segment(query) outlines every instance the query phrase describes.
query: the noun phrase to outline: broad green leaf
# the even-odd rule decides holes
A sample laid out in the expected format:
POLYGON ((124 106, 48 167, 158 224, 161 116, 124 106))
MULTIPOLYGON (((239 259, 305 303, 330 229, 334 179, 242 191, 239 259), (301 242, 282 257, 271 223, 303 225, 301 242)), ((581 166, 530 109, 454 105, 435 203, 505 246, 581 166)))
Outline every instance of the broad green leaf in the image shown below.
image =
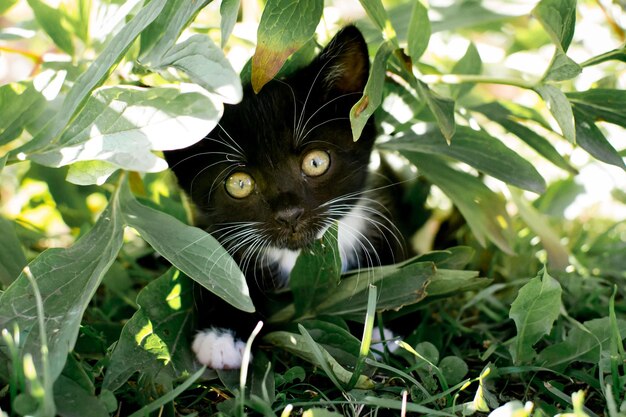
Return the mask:
POLYGON ((117 33, 88 69, 80 75, 67 95, 61 108, 54 119, 28 143, 14 151, 12 154, 27 153, 44 148, 60 136, 67 124, 73 119, 75 115, 85 104, 94 88, 98 86, 108 77, 111 68, 118 63, 144 28, 158 16, 167 0, 153 0, 139 11, 137 15, 117 33))
POLYGON ((323 0, 304 0, 300 1, 282 0, 271 0, 266 3, 259 25, 257 36, 257 46, 252 61, 252 73, 251 80, 254 91, 258 93, 264 85, 276 75, 287 59, 291 55, 313 36, 323 10, 323 0))
POLYGON ((241 1, 242 0, 223 0, 220 6, 221 24, 221 45, 223 49, 232 32, 236 23, 241 1))
POLYGON ((548 33, 555 44, 565 52, 568 48, 572 40, 574 34, 576 19, 576 0, 541 0, 535 7, 532 12, 533 16, 537 18, 548 33))
MULTIPOLYGON (((26 266, 27 262, 23 252, 12 222, 0 216, 0 284, 8 286, 19 276, 24 266, 26 266)), ((0 160, 0 172, 3 165, 0 160)))
POLYGON ((561 243, 561 238, 554 230, 546 217, 539 212, 523 198, 521 191, 510 188, 511 195, 521 217, 529 228, 541 239, 541 244, 547 253, 549 265, 554 269, 563 270, 569 265, 569 252, 566 246, 561 243))
POLYGON ((336 412, 323 408, 311 408, 307 410, 302 414, 302 417, 340 417, 343 415, 336 412))
POLYGON ((32 81, 7 84, 0 87, 0 146, 7 143, 19 137, 25 129, 41 116, 44 111, 58 95, 65 79, 65 71, 56 72, 48 70, 37 75, 32 81))
POLYGON ((571 105, 564 93, 559 88, 546 84, 534 87, 534 89, 542 98, 545 102, 548 108, 561 128, 562 133, 565 138, 575 144, 576 139, 573 114, 571 105))
POLYGON ((387 12, 382 4, 381 0, 359 0, 362 6, 371 20, 375 23, 379 30, 383 32, 386 40, 393 40, 397 46, 395 30, 393 28, 387 12))
POLYGON ((594 89, 581 92, 567 93, 567 96, 575 108, 590 116, 595 120, 604 121, 626 127, 626 113, 624 110, 624 103, 626 103, 626 90, 602 89, 594 89))
POLYGON ((551 63, 542 81, 562 81, 571 79, 577 76, 582 72, 582 68, 575 62, 567 56, 564 52, 557 48, 554 55, 551 63))
POLYGON ((502 126, 509 132, 515 135, 534 149, 545 158, 557 166, 573 174, 577 174, 578 172, 552 145, 546 138, 537 133, 533 130, 515 121, 518 116, 510 111, 499 103, 493 102, 478 106, 472 109, 481 113, 502 126))
POLYGON ((75 34, 87 45, 90 43, 89 31, 90 33, 90 24, 93 0, 78 0, 77 10, 77 14, 73 21, 75 34))
POLYGON ((70 183, 78 185, 101 185, 105 183, 109 177, 119 169, 119 167, 108 162, 96 160, 91 161, 81 161, 73 163, 69 167, 66 179, 70 183))
POLYGON ((62 374, 54 385, 54 398, 58 415, 62 417, 78 417, 82 416, 107 417, 110 415, 103 403, 92 393, 88 392, 76 382, 62 374))
MULTIPOLYGON (((42 153, 31 155, 32 159, 41 164, 57 167, 83 161, 102 161, 120 168, 144 172, 158 172, 167 168, 166 162, 152 153, 153 150, 167 150, 183 148, 201 140, 217 123, 222 112, 221 104, 190 84, 181 86, 159 87, 147 89, 129 86, 105 87, 98 89, 86 104, 83 110, 65 131, 54 148, 42 153)), ((102 179, 104 173, 110 173, 110 167, 100 165, 94 176, 102 179)))
POLYGON ((254 307, 250 299, 244 275, 231 257, 213 237, 201 229, 185 225, 178 220, 166 214, 143 205, 133 198, 127 185, 124 185, 121 195, 121 205, 124 218, 128 225, 136 229, 139 233, 155 250, 188 276, 235 307, 248 312, 254 312, 254 307))
POLYGON ((243 94, 240 79, 221 50, 208 36, 196 34, 182 42, 175 45, 170 49, 157 61, 152 63, 153 69, 163 69, 167 67, 174 67, 186 73, 192 81, 212 93, 219 95, 225 102, 234 104, 240 101, 243 94))
POLYGON ((330 322, 321 320, 307 320, 300 323, 307 331, 315 341, 319 344, 339 362, 343 366, 349 369, 354 368, 358 358, 361 345, 360 341, 346 329, 330 322))
POLYGON ((0 157, 0 175, 5 167, 6 163, 8 159, 8 154, 6 154, 2 157, 0 157))
MULTIPOLYGON (((577 326, 571 329, 568 333, 564 341, 549 346, 540 352, 535 362, 539 365, 553 369, 563 369, 576 362, 584 362, 594 364, 598 364, 602 356, 601 352, 609 353, 612 331, 609 317, 590 320, 583 323, 584 328, 577 326)), ((626 335, 626 320, 617 320, 620 335, 626 335)))
POLYGON ((511 306, 509 317, 514 320, 517 330, 517 335, 509 347, 514 363, 523 363, 534 359, 536 353, 533 348, 534 344, 538 342, 541 337, 550 333, 554 322, 558 318, 561 305, 561 285, 546 272, 545 268, 535 277, 520 289, 518 295, 511 306))
POLYGON ((438 367, 441 371, 448 385, 452 386, 462 381, 468 373, 468 367, 464 360, 456 356, 446 356, 438 363, 438 367))
POLYGON ((183 376, 185 372, 194 368, 188 337, 191 333, 191 317, 193 304, 192 283, 178 271, 172 268, 162 276, 151 282, 138 294, 137 303, 140 308, 125 325, 111 356, 104 378, 103 387, 112 391, 116 390, 136 372, 140 372, 141 377, 155 377, 159 374, 168 376, 172 379, 183 376))
POLYGON ((371 116, 381 104, 384 85, 386 65, 388 59, 395 48, 391 41, 386 41, 381 44, 376 53, 363 95, 350 111, 350 119, 354 141, 357 141, 360 137, 364 127, 371 116))
POLYGON ((608 61, 613 60, 617 60, 622 62, 626 62, 626 44, 620 48, 616 49, 610 51, 591 58, 580 65, 585 67, 599 64, 608 61))
POLYGON ((337 288, 342 268, 341 259, 338 247, 337 226, 332 226, 321 239, 316 241, 310 248, 304 249, 298 257, 290 275, 289 286, 293 294, 296 313, 299 316, 316 306, 337 288))
POLYGON ((71 24, 69 17, 59 8, 53 8, 41 0, 28 0, 28 3, 32 10, 38 23, 41 27, 50 37, 58 47, 70 55, 74 55, 74 46, 72 41, 71 24))
MULTIPOLYGON (((83 314, 106 272, 115 259, 122 245, 123 237, 123 220, 120 212, 117 194, 114 194, 107 208, 100 216, 94 227, 77 241, 74 245, 66 249, 47 249, 28 265, 40 292, 43 302, 45 333, 47 344, 51 379, 56 380, 63 368, 68 354, 76 342, 83 314)), ((39 376, 42 365, 41 344, 36 305, 33 301, 34 291, 24 271, 0 297, 0 328, 12 329, 14 325, 18 325, 22 339, 22 354, 32 354, 39 376)))
POLYGON ((468 263, 472 260, 475 254, 475 250, 473 248, 466 246, 456 246, 441 250, 428 252, 406 261, 401 265, 414 262, 434 262, 438 268, 453 269, 462 269, 466 267, 468 263))
POLYGON ((504 206, 504 201, 502 197, 492 191, 477 178, 469 174, 450 168, 445 161, 434 155, 412 152, 404 152, 403 155, 412 163, 418 167, 419 172, 431 182, 438 187, 452 200, 468 223, 474 234, 481 245, 485 246, 487 238, 505 252, 510 254, 514 253, 511 246, 512 236, 511 222, 504 206))
POLYGON ((591 117, 587 116, 584 112, 579 110, 575 106, 574 111, 576 132, 577 144, 584 149, 595 158, 608 164, 611 164, 626 170, 626 165, 623 159, 616 150, 605 137, 598 127, 595 124, 591 117))
POLYGON ((431 297, 439 297, 448 296, 456 293, 468 291, 473 291, 481 289, 487 286, 492 280, 480 277, 478 271, 468 271, 444 269, 437 269, 435 274, 430 280, 427 290, 427 300, 431 297))
POLYGON ((450 143, 453 136, 454 136, 456 127, 454 117, 454 112, 455 102, 448 98, 440 96, 431 90, 426 84, 419 80, 416 80, 416 89, 420 98, 425 101, 427 105, 435 117, 440 130, 447 143, 450 143))
POLYGON ((414 3, 408 30, 408 53, 414 65, 419 61, 419 59, 427 48, 431 33, 430 21, 429 21, 427 8, 422 4, 421 0, 415 0, 414 3))
MULTIPOLYGON (((482 72, 482 61, 475 45, 471 41, 464 55, 453 67, 451 71, 452 74, 464 74, 477 75, 482 72)), ((455 100, 466 94, 473 88, 474 84, 472 83, 462 83, 464 84, 452 85, 450 87, 451 97, 455 100)))
POLYGON ((577 197, 585 192, 585 187, 575 181, 574 177, 569 177, 562 180, 553 181, 542 195, 531 204, 542 213, 555 218, 563 218, 566 209, 575 201, 577 197))
POLYGON ((211 0, 200 0, 196 1, 180 0, 168 0, 158 17, 141 32, 139 61, 143 63, 151 63, 158 60, 168 52, 176 43, 180 35, 202 8, 208 4, 211 0))
POLYGON ((540 193, 545 190, 545 182, 532 164, 507 147, 500 141, 483 131, 478 131, 467 127, 459 126, 456 131, 454 141, 447 145, 439 131, 434 130, 418 135, 409 133, 399 138, 391 140, 381 145, 382 149, 396 150, 402 153, 406 151, 437 155, 446 155, 468 164, 480 171, 520 188, 540 193))

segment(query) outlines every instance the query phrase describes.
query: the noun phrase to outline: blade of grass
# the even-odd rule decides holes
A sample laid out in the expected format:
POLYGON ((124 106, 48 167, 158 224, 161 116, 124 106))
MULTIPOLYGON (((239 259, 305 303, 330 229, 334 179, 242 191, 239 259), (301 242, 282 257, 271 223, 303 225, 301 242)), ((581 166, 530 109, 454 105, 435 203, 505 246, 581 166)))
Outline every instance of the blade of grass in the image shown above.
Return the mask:
MULTIPOLYGON (((403 405, 401 401, 383 398, 379 398, 370 396, 366 396, 363 400, 363 404, 374 406, 398 410, 402 410, 403 405)), ((411 403, 406 403, 406 410, 410 412, 414 412, 429 415, 450 417, 454 417, 456 415, 449 413, 445 412, 428 408, 417 404, 411 403)))
POLYGON ((240 371, 240 384, 239 407, 240 416, 245 416, 245 387, 247 379, 249 364, 251 357, 251 352, 252 344, 254 340, 261 330, 263 326, 263 322, 259 321, 254 329, 251 334, 246 343, 242 359, 242 363, 240 371))
MULTIPOLYGON (((543 382, 543 386, 551 393, 569 405, 575 407, 571 397, 566 394, 548 382, 543 382)), ((586 414, 592 417, 600 417, 588 408, 582 404, 582 408, 586 414)))
POLYGON ((365 363, 371 366, 386 370, 395 374, 403 378, 416 386, 425 396, 429 403, 432 396, 431 395, 422 384, 410 375, 389 365, 369 359, 365 359, 365 363))
POLYGON ((206 366, 203 366, 180 385, 171 391, 149 404, 132 414, 128 417, 143 417, 158 409, 162 407, 169 402, 172 401, 179 395, 190 387, 202 374, 206 370, 206 366))
POLYGON ((313 339, 305 328, 300 324, 298 324, 298 328, 301 334, 304 338, 306 342, 309 346, 312 352, 323 369, 333 383, 339 390, 343 392, 344 388, 332 370, 321 350, 317 343, 313 339))
POLYGON ((367 309, 359 354, 354 371, 346 389, 349 391, 354 388, 363 369, 364 362, 369 353, 371 344, 374 324, 374 320, 376 313, 377 289, 376 285, 369 285, 368 300, 367 309))
MULTIPOLYGON (((440 369, 431 362, 426 358, 420 354, 408 344, 402 341, 395 341, 398 345, 425 362, 430 366, 431 366, 441 385, 442 390, 445 391, 449 390, 449 387, 445 378, 440 369)), ((449 406, 452 402, 452 397, 448 396, 447 403, 449 406)))

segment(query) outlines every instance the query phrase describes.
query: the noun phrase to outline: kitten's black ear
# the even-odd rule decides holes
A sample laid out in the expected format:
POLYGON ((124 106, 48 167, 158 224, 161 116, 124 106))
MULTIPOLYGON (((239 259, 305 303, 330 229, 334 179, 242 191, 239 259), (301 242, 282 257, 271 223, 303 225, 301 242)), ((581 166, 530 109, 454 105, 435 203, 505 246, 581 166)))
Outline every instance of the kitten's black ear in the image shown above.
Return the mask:
POLYGON ((366 43, 361 33, 356 27, 351 25, 340 30, 311 65, 319 76, 329 92, 343 94, 357 92, 362 92, 366 84, 369 72, 369 57, 366 43))

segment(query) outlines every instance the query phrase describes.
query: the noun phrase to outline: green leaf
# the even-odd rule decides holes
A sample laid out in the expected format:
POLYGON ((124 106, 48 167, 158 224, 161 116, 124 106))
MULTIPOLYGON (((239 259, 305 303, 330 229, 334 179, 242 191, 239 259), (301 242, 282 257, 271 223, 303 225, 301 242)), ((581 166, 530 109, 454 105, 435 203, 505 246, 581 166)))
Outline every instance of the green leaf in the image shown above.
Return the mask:
POLYGON ((13 155, 22 152, 26 153, 44 148, 53 141, 61 134, 68 123, 73 119, 75 115, 85 104, 93 89, 100 85, 108 76, 111 68, 119 62, 141 31, 158 16, 167 0, 153 0, 139 11, 136 16, 117 33, 86 71, 80 75, 65 98, 61 108, 54 119, 28 143, 12 152, 13 155))
POLYGON ((608 164, 614 165, 625 170, 626 166, 623 159, 616 150, 605 137, 598 127, 595 124, 591 117, 587 116, 586 114, 575 107, 574 110, 577 144, 584 149, 595 158, 608 164))
MULTIPOLYGON (((0 283, 8 287, 20 274, 24 266, 26 266, 27 262, 23 252, 12 222, 0 216, 0 283)), ((3 166, 0 160, 0 168, 3 166)))
POLYGON ((188 0, 168 0, 158 17, 153 21, 141 32, 139 61, 143 63, 150 63, 153 61, 157 61, 169 51, 175 44, 182 32, 189 24, 204 6, 208 4, 211 0, 186 1, 188 0))
MULTIPOLYGON (((452 74, 464 74, 477 75, 482 72, 482 61, 475 45, 470 42, 464 56, 457 62, 456 62, 451 71, 452 74)), ((474 84, 472 83, 462 83, 464 84, 452 85, 450 87, 451 97, 455 100, 466 94, 473 88, 474 84)))
POLYGON ((438 126, 447 143, 450 143, 453 136, 454 136, 456 127, 454 117, 454 112, 455 102, 451 99, 440 96, 431 90, 426 84, 419 80, 416 83, 416 89, 420 98, 425 101, 428 107, 436 118, 438 126))
POLYGON ((466 271, 442 269, 437 269, 436 273, 431 279, 427 288, 428 298, 433 297, 442 297, 451 295, 456 293, 470 291, 478 290, 483 288, 490 284, 492 280, 480 277, 477 271, 466 271))
POLYGON ((167 67, 174 67, 186 73, 192 81, 212 93, 219 95, 225 102, 234 104, 240 101, 243 96, 240 78, 224 55, 222 51, 208 36, 196 34, 182 42, 175 45, 162 56, 150 65, 155 69, 163 69, 167 67))
POLYGON ((341 259, 337 245, 338 241, 337 235, 338 229, 335 225, 328 230, 320 240, 315 241, 311 247, 302 250, 290 274, 289 286, 293 294, 296 311, 296 315, 300 316, 324 300, 328 295, 334 291, 339 282, 339 277, 342 270, 341 259))
POLYGON ((264 85, 276 75, 287 59, 291 55, 302 46, 313 36, 318 23, 322 15, 323 7, 323 0, 304 0, 300 1, 282 0, 273 0, 267 2, 260 21, 257 36, 257 47, 252 58, 252 73, 251 80, 254 91, 258 93, 264 85))
POLYGON ((78 185, 103 185, 109 177, 119 169, 119 167, 108 162, 95 160, 93 161, 82 161, 76 162, 69 166, 66 179, 70 183, 78 185))
POLYGON ((159 374, 166 375, 173 379, 183 376, 186 372, 194 367, 188 337, 191 333, 191 319, 193 299, 191 282, 178 271, 172 268, 162 276, 148 284, 138 295, 137 304, 141 307, 125 325, 111 356, 104 378, 103 387, 114 392, 136 372, 140 372, 141 377, 155 377, 159 374))
POLYGON ((432 130, 423 134, 418 135, 410 133, 382 144, 380 148, 396 150, 402 153, 406 151, 437 155, 446 155, 468 164, 484 173, 521 188, 538 193, 545 191, 545 181, 537 171, 532 164, 507 147, 500 141, 483 131, 478 131, 467 127, 459 126, 456 131, 454 141, 448 145, 439 131, 432 130))
MULTIPOLYGON (((68 249, 47 249, 28 265, 37 284, 43 300, 45 331, 47 342, 51 380, 55 380, 61 373, 68 354, 76 342, 82 316, 104 275, 117 256, 123 242, 123 226, 116 193, 93 228, 68 249)), ((42 362, 40 333, 37 321, 37 310, 34 301, 34 291, 25 273, 22 273, 0 297, 0 328, 12 329, 14 325, 18 325, 22 339, 22 354, 32 354, 39 375, 41 375, 42 362)))
POLYGON ((377 50, 363 95, 350 111, 350 119, 354 142, 360 138, 362 131, 370 117, 381 104, 385 77, 386 63, 395 47, 391 41, 386 41, 381 44, 377 50))
POLYGON ((420 0, 415 0, 414 3, 408 30, 408 53, 414 65, 416 65, 422 55, 427 48, 431 33, 430 21, 429 21, 427 8, 424 6, 420 0))
POLYGON ((446 356, 439 362, 438 367, 443 375, 448 385, 452 386, 456 384, 461 382, 468 372, 468 367, 466 363, 460 358, 456 356, 446 356))
POLYGON ((221 44, 222 48, 224 47, 233 30, 237 20, 238 13, 240 6, 241 0, 223 0, 220 6, 221 24, 221 44))
POLYGON ((50 37, 58 47, 70 55, 74 55, 74 46, 72 42, 71 24, 68 16, 61 9, 51 7, 41 0, 28 0, 28 3, 32 10, 38 23, 41 27, 50 37))
POLYGON ((87 391, 76 382, 62 374, 54 385, 54 398, 58 414, 63 417, 81 417, 85 416, 102 417, 108 417, 109 413, 104 405, 94 394, 87 391))
POLYGON ((509 348, 515 363, 527 362, 534 358, 536 353, 532 347, 541 337, 550 333, 554 322, 559 315, 561 304, 561 285, 546 272, 545 268, 518 291, 518 295, 511 306, 509 317, 516 322, 517 334, 509 348))
POLYGON ((575 108, 590 116, 595 120, 606 121, 626 128, 626 115, 624 111, 624 104, 626 101, 626 90, 604 89, 593 89, 582 92, 567 93, 567 96, 570 100, 575 108))
POLYGON ((32 81, 7 84, 0 87, 0 146, 8 143, 15 139, 19 138, 23 131, 28 129, 30 125, 41 117, 45 110, 51 106, 52 102, 58 95, 65 79, 65 75, 63 71, 56 72, 48 70, 37 75, 32 81))
POLYGON ((498 103, 493 102, 478 106, 472 109, 481 113, 502 126, 509 132, 515 135, 534 149, 542 156, 555 165, 573 174, 579 173, 554 147, 546 138, 537 133, 533 130, 515 121, 518 116, 505 107, 498 103))
POLYGON ((541 240, 541 244, 547 253, 549 265, 554 269, 563 270, 570 264, 569 259, 569 250, 561 242, 561 238, 553 229, 545 215, 540 213, 524 199, 521 191, 510 188, 512 198, 518 210, 520 216, 528 226, 541 240))
MULTIPOLYGON (((466 246, 455 246, 443 250, 431 251, 418 256, 414 258, 415 262, 434 262, 438 268, 453 269, 464 269, 470 261, 474 258, 475 252, 473 248, 466 246)), ((406 263, 413 262, 413 260, 409 260, 404 262, 406 263)))
POLYGON ((127 185, 123 185, 121 196, 121 205, 124 217, 128 225, 136 229, 139 233, 155 250, 188 276, 235 307, 248 312, 254 312, 254 307, 250 299, 244 275, 231 257, 213 237, 199 228, 188 226, 168 215, 143 205, 133 198, 127 185))
POLYGON ((533 10, 532 15, 537 18, 548 33, 555 44, 564 51, 567 51, 574 34, 576 19, 576 0, 541 0, 533 10))
MULTIPOLYGON (((166 162, 153 154, 151 150, 167 150, 184 148, 202 139, 206 133, 215 127, 222 112, 222 106, 208 95, 190 85, 185 86, 158 87, 147 89, 127 86, 111 87, 103 87, 96 91, 86 104, 83 110, 65 131, 55 146, 45 152, 31 155, 31 159, 41 164, 55 167, 63 166, 82 161, 102 161, 120 168, 143 172, 158 172, 167 168, 166 162)), ((98 169, 98 176, 103 171, 110 174, 110 167, 101 165, 93 167, 98 169)))
POLYGON ((543 81, 562 81, 571 79, 577 76, 582 72, 582 68, 575 62, 567 56, 564 52, 557 48, 547 71, 542 80, 543 81))
POLYGON ((504 201, 502 197, 496 194, 474 176, 451 168, 440 158, 432 155, 415 152, 404 152, 403 155, 412 163, 417 166, 421 175, 440 188, 452 200, 468 223, 479 243, 485 247, 487 238, 505 252, 510 254, 514 253, 511 246, 512 236, 511 222, 504 206, 504 201))
MULTIPOLYGON (((584 322, 583 326, 576 326, 569 331, 564 341, 549 346, 540 352, 535 363, 551 369, 563 369, 576 362, 582 362, 594 364, 598 364, 602 356, 602 352, 608 353, 610 349, 611 336, 612 332, 609 316, 603 318, 595 319, 584 322)), ((620 334, 626 334, 626 320, 619 320, 617 321, 620 334)))
POLYGON ((565 94, 559 89, 551 85, 546 84, 534 87, 534 89, 542 98, 545 101, 548 108, 556 120, 560 127, 563 135, 566 139, 575 144, 576 139, 572 107, 565 94))
POLYGON ((396 35, 388 15, 381 1, 382 0, 359 0, 362 6, 371 20, 373 21, 380 31, 384 32, 386 40, 393 40, 397 46, 397 41, 395 41, 396 35))
POLYGON ((336 412, 328 410, 324 408, 311 408, 307 410, 302 414, 302 417, 340 417, 343 415, 336 412))

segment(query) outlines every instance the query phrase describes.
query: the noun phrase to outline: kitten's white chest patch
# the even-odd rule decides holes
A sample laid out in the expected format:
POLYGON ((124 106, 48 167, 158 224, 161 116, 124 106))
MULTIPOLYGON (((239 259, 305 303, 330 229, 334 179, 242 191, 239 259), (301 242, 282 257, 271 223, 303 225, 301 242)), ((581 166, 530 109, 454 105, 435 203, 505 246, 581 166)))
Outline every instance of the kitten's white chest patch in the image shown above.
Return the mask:
POLYGON ((235 338, 230 330, 213 328, 199 331, 196 335, 192 344, 192 349, 196 356, 198 362, 212 369, 238 369, 241 367, 245 345, 243 341, 235 338))

